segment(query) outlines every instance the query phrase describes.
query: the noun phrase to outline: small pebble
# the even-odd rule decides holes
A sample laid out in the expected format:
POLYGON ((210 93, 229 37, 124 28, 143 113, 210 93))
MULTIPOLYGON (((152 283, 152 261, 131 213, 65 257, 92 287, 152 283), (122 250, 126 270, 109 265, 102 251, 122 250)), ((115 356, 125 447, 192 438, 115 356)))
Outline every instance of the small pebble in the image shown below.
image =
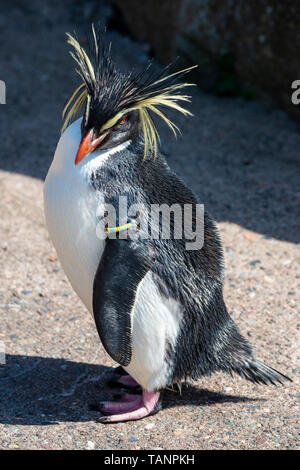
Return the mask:
POLYGON ((149 430, 153 428, 155 425, 154 423, 150 423, 146 425, 145 428, 145 429, 149 430))
POLYGON ((95 448, 95 443, 91 441, 87 441, 87 449, 92 450, 95 448))
POLYGON ((262 262, 258 259, 254 260, 249 263, 251 266, 257 266, 255 265, 261 263, 262 262))

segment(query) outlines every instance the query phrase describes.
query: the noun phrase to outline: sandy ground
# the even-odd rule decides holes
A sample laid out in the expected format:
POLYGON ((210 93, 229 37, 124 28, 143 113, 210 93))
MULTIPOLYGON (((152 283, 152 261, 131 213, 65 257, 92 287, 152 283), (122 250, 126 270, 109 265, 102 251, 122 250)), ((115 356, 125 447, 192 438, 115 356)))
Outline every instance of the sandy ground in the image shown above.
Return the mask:
MULTIPOLYGON (((64 31, 72 31, 76 25, 77 12, 51 1, 51 8, 31 1, 28 8, 19 0, 13 6, 3 1, 0 22, 1 54, 0 79, 5 80, 7 88, 7 104, 0 107, 1 131, 0 186, 0 309, 0 337, 6 348, 6 364, 0 367, 0 448, 70 449, 295 449, 299 444, 299 375, 300 197, 300 145, 299 126, 280 111, 267 108, 265 104, 218 98, 194 90, 192 107, 195 117, 190 119, 177 118, 184 136, 177 141, 163 128, 163 148, 170 164, 198 195, 218 224, 223 242, 226 260, 225 299, 230 312, 246 337, 252 342, 259 357, 293 378, 294 383, 276 387, 258 386, 220 373, 184 387, 182 395, 169 391, 165 392, 164 409, 158 415, 136 422, 107 425, 96 423, 98 413, 89 410, 89 404, 110 394, 104 383, 115 365, 102 348, 92 319, 74 293, 63 272, 46 230, 43 211, 43 181, 52 158, 59 135, 61 108, 77 81, 64 36, 64 31)), ((113 45, 120 65, 144 64, 147 59, 142 47, 113 32, 113 45)))

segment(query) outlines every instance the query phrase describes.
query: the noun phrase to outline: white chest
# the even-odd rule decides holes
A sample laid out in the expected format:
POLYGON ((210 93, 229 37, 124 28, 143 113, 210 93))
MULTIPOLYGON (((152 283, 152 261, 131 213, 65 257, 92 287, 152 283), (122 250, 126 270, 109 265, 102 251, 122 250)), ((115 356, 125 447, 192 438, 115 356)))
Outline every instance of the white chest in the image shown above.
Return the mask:
POLYGON ((63 268, 72 286, 81 299, 89 310, 92 311, 92 289, 94 277, 100 260, 103 249, 103 241, 98 239, 96 235, 96 218, 97 200, 94 193, 93 195, 89 188, 80 187, 75 180, 69 181, 56 176, 55 178, 50 174, 46 181, 45 192, 45 210, 48 229, 52 240, 63 268))
POLYGON ((93 155, 93 161, 87 157, 86 161, 76 167, 74 163, 74 157, 80 142, 80 119, 70 126, 62 136, 58 144, 52 164, 50 168, 45 182, 44 193, 45 215, 49 233, 63 268, 72 286, 88 309, 92 312, 92 290, 94 278, 103 250, 103 240, 97 238, 96 231, 97 220, 96 215, 97 208, 100 202, 100 194, 91 187, 89 180, 89 172, 93 170, 90 165, 94 165, 95 155, 93 155))

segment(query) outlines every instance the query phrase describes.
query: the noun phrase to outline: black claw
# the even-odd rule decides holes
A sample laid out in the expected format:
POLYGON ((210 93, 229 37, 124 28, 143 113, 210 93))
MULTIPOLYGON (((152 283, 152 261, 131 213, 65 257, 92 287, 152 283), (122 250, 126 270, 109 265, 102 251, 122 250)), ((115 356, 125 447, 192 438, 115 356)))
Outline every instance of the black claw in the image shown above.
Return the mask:
POLYGON ((121 377, 117 377, 119 378, 109 380, 107 383, 107 386, 111 388, 119 388, 123 386, 123 385, 118 382, 118 379, 121 377))
POLYGON ((123 399, 121 398, 125 395, 122 393, 115 393, 117 394, 113 394, 113 399, 118 400, 123 399))
POLYGON ((141 395, 142 393, 142 388, 139 386, 135 386, 137 387, 129 387, 125 389, 128 391, 130 391, 130 394, 137 395, 141 395))
POLYGON ((103 416, 97 419, 98 424, 99 423, 105 423, 103 424, 110 422, 109 416, 103 416))
POLYGON ((110 401, 107 399, 103 399, 97 403, 92 403, 89 405, 89 409, 92 411, 102 411, 103 406, 103 402, 106 401, 110 401))
POLYGON ((90 410, 93 411, 101 412, 102 408, 103 408, 103 404, 99 403, 92 403, 94 404, 90 404, 89 407, 90 410))
POLYGON ((96 403, 90 403, 88 406, 89 410, 92 411, 98 411, 98 404, 96 403))

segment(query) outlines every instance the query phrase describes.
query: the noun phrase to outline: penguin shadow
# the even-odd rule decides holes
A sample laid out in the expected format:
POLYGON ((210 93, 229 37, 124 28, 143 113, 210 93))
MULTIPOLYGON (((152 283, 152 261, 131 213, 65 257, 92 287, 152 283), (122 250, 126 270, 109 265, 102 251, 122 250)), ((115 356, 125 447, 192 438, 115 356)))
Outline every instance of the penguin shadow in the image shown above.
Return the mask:
MULTIPOLYGON (((52 425, 61 422, 81 422, 96 421, 99 417, 99 412, 91 410, 90 404, 103 399, 110 399, 116 391, 111 389, 107 384, 114 372, 113 368, 105 366, 71 361, 65 359, 34 356, 8 355, 6 357, 6 364, 0 366, 0 423, 7 425, 52 425)), ((162 409, 185 405, 204 406, 227 402, 240 402, 257 401, 246 397, 232 396, 201 389, 191 385, 183 385, 181 395, 177 392, 164 390, 162 409)))
POLYGON ((102 365, 89 364, 84 362, 76 362, 59 358, 54 358, 35 356, 23 356, 7 354, 5 364, 0 366, 0 423, 10 425, 51 425, 60 422, 84 422, 96 420, 96 413, 89 410, 89 403, 102 399, 106 390, 104 385, 108 374, 112 369, 102 365))
POLYGON ((193 406, 197 407, 204 406, 215 406, 224 403, 235 403, 258 402, 265 401, 264 399, 258 398, 252 398, 244 396, 225 394, 221 392, 215 392, 205 388, 201 388, 201 385, 195 385, 189 382, 190 383, 183 383, 181 387, 181 393, 177 388, 164 390, 162 409, 172 408, 178 406, 193 406))

